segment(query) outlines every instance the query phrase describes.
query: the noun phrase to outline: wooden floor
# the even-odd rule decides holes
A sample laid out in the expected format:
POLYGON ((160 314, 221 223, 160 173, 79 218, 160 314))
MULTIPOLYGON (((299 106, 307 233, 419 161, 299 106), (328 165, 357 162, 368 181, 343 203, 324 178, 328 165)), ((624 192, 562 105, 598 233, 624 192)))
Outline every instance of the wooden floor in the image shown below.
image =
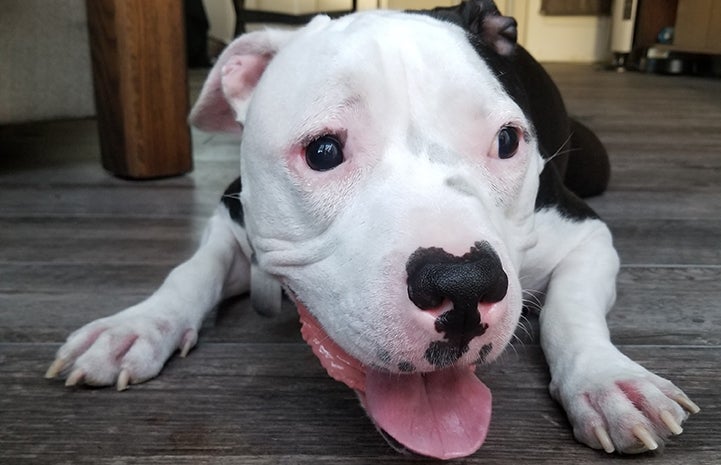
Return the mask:
MULTIPOLYGON (((111 178, 100 170, 96 129, 93 120, 0 128, 0 464, 111 464, 134 463, 176 464, 403 464, 432 462, 395 454, 376 433, 349 388, 328 378, 300 337, 292 308, 275 321, 253 315, 244 299, 226 303, 206 323, 200 343, 187 359, 173 358, 158 378, 119 394, 113 389, 65 388, 60 380, 45 380, 42 375, 67 334, 89 320, 116 312, 151 293, 174 264, 189 256, 220 193, 237 172, 237 155, 233 140, 194 133, 196 171, 183 178, 138 183, 111 178)), ((610 150, 614 170, 610 192, 591 203, 612 227, 624 265, 619 278, 619 302, 610 317, 613 338, 628 355, 681 386, 703 408, 669 444, 663 454, 645 454, 632 460, 656 464, 721 464, 721 128, 721 81, 600 71, 588 66, 549 65, 573 113, 597 131, 610 150)), ((606 455, 575 443, 562 410, 547 395, 548 374, 538 344, 537 328, 531 317, 531 337, 509 349, 500 361, 480 373, 494 393, 494 416, 486 445, 463 464, 542 463, 565 464, 608 463, 629 458, 606 455)))

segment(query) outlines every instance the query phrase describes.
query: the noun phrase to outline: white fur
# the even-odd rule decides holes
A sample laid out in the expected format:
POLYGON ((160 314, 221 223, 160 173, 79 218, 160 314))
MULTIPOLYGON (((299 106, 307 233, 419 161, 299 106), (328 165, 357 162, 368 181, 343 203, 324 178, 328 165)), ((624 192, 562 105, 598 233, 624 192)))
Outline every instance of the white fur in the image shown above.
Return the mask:
POLYGON ((522 289, 547 292, 541 319, 542 343, 552 371, 551 392, 567 410, 577 438, 592 447, 601 447, 594 428, 607 428, 617 451, 635 451, 640 447, 631 430, 640 423, 660 442, 670 434, 659 417, 666 410, 681 424, 686 416, 672 398, 683 393, 631 361, 611 345, 604 316, 615 299, 615 277, 619 266, 608 229, 600 220, 569 221, 552 208, 534 213, 534 201, 543 164, 526 118, 472 48, 461 29, 424 17, 390 13, 366 13, 332 21, 320 19, 296 33, 246 36, 230 47, 249 53, 274 54, 255 90, 229 102, 245 129, 240 153, 246 231, 231 221, 224 207, 219 207, 196 255, 173 271, 158 291, 145 301, 111 317, 98 320, 73 333, 57 355, 92 384, 112 384, 124 368, 134 383, 155 376, 175 349, 193 343, 203 318, 222 298, 249 290, 249 257, 254 253, 259 267, 274 276, 310 310, 334 341, 362 362, 395 371, 397 362, 411 362, 421 371, 434 369, 422 357, 429 342, 442 339, 434 327, 434 317, 416 308, 407 295, 405 262, 418 247, 440 247, 455 255, 464 255, 475 242, 486 241, 496 250, 510 279, 506 298, 483 311, 490 330, 472 342, 470 351, 459 363, 472 363, 482 345, 494 344, 488 360, 497 357, 512 336, 520 314, 522 289), (328 132, 344 139, 346 162, 329 172, 310 171, 302 156, 303 144, 328 132), (497 131, 508 123, 530 133, 514 158, 502 161, 493 155, 497 131), (639 411, 627 397, 628 385, 650 402, 639 411), (125 356, 116 357, 118 349, 131 340, 135 342, 125 356))
POLYGON ((197 340, 197 333, 205 316, 221 299, 247 291, 249 286, 249 263, 241 249, 237 233, 240 229, 230 220, 226 208, 220 206, 209 222, 200 247, 192 257, 172 271, 158 290, 146 300, 114 315, 91 322, 70 335, 66 343, 58 350, 57 357, 78 373, 82 373, 84 382, 93 385, 106 385, 115 383, 122 369, 128 371, 131 383, 139 383, 157 375, 166 361, 175 350, 193 346, 197 340))
POLYGON ((607 429, 617 451, 632 452, 644 451, 632 429, 641 424, 660 444, 671 433, 661 418, 662 412, 667 411, 679 425, 689 416, 675 400, 684 395, 682 391, 666 380, 651 373, 625 356, 611 343, 605 317, 616 298, 615 281, 620 264, 608 229, 599 219, 577 223, 564 219, 556 210, 544 210, 535 215, 539 242, 527 255, 526 264, 529 269, 524 275, 533 276, 534 282, 525 289, 546 289, 545 303, 540 315, 541 341, 552 374, 551 393, 566 409, 577 439, 595 448, 603 448, 593 430, 598 427, 607 429), (641 405, 634 405, 634 398, 643 399, 641 405))

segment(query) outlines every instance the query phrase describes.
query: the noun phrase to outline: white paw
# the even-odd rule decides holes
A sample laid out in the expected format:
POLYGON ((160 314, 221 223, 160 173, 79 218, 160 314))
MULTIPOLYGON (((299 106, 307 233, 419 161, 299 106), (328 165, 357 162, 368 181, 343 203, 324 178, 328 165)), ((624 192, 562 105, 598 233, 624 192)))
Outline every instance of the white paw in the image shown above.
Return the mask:
POLYGON ((118 390, 124 390, 131 384, 140 383, 157 375, 166 361, 176 349, 181 349, 181 356, 185 356, 197 341, 197 330, 189 325, 183 325, 176 319, 154 312, 143 303, 112 316, 96 320, 73 332, 57 352, 56 359, 49 368, 45 378, 53 378, 62 373, 67 373, 66 386, 72 386, 82 382, 89 385, 100 386, 116 384, 118 390))
POLYGON ((577 440, 593 448, 603 449, 607 452, 639 453, 663 447, 665 439, 682 433, 682 425, 691 413, 697 413, 700 409, 673 383, 650 372, 618 352, 615 357, 593 357, 593 363, 586 359, 585 370, 576 370, 576 376, 565 377, 565 383, 552 383, 551 392, 564 405, 577 440))

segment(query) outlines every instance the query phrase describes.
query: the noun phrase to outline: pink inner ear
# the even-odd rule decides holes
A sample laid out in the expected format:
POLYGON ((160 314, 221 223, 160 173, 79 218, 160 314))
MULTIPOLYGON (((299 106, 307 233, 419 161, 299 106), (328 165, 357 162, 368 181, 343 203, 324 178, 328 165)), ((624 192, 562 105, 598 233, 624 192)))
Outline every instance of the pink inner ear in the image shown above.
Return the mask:
POLYGON ((208 91, 205 97, 207 99, 197 102, 190 115, 189 120, 192 125, 202 130, 212 132, 235 133, 240 134, 242 129, 236 121, 234 112, 228 104, 223 96, 219 82, 217 87, 208 91))
POLYGON ((269 55, 265 55, 245 54, 247 55, 236 55, 230 58, 224 65, 221 70, 223 91, 227 99, 231 101, 238 100, 244 101, 249 99, 253 90, 257 84, 270 59, 269 55))
POLYGON ((247 106, 253 91, 272 56, 268 54, 249 54, 232 55, 226 60, 217 64, 211 71, 201 93, 190 115, 190 122, 199 129, 211 132, 242 133, 242 124, 247 106))

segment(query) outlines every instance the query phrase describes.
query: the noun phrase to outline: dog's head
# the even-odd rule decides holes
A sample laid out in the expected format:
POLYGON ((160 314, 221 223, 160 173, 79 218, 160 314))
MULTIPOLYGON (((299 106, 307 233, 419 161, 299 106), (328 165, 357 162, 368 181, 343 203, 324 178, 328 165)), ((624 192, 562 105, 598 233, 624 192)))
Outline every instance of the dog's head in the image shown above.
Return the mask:
POLYGON ((474 376, 472 366, 497 358, 512 336, 521 311, 521 289, 517 274, 523 250, 533 244, 532 226, 535 195, 542 166, 533 127, 488 58, 502 63, 510 39, 498 39, 501 45, 449 22, 418 14, 370 12, 332 20, 320 16, 299 31, 259 31, 242 36, 227 48, 210 74, 190 119, 198 128, 214 131, 242 131, 241 168, 244 223, 256 266, 278 279, 300 308, 305 337, 331 375, 356 389, 376 424, 410 450, 443 458, 469 454, 481 445, 487 427, 491 397, 474 376))

